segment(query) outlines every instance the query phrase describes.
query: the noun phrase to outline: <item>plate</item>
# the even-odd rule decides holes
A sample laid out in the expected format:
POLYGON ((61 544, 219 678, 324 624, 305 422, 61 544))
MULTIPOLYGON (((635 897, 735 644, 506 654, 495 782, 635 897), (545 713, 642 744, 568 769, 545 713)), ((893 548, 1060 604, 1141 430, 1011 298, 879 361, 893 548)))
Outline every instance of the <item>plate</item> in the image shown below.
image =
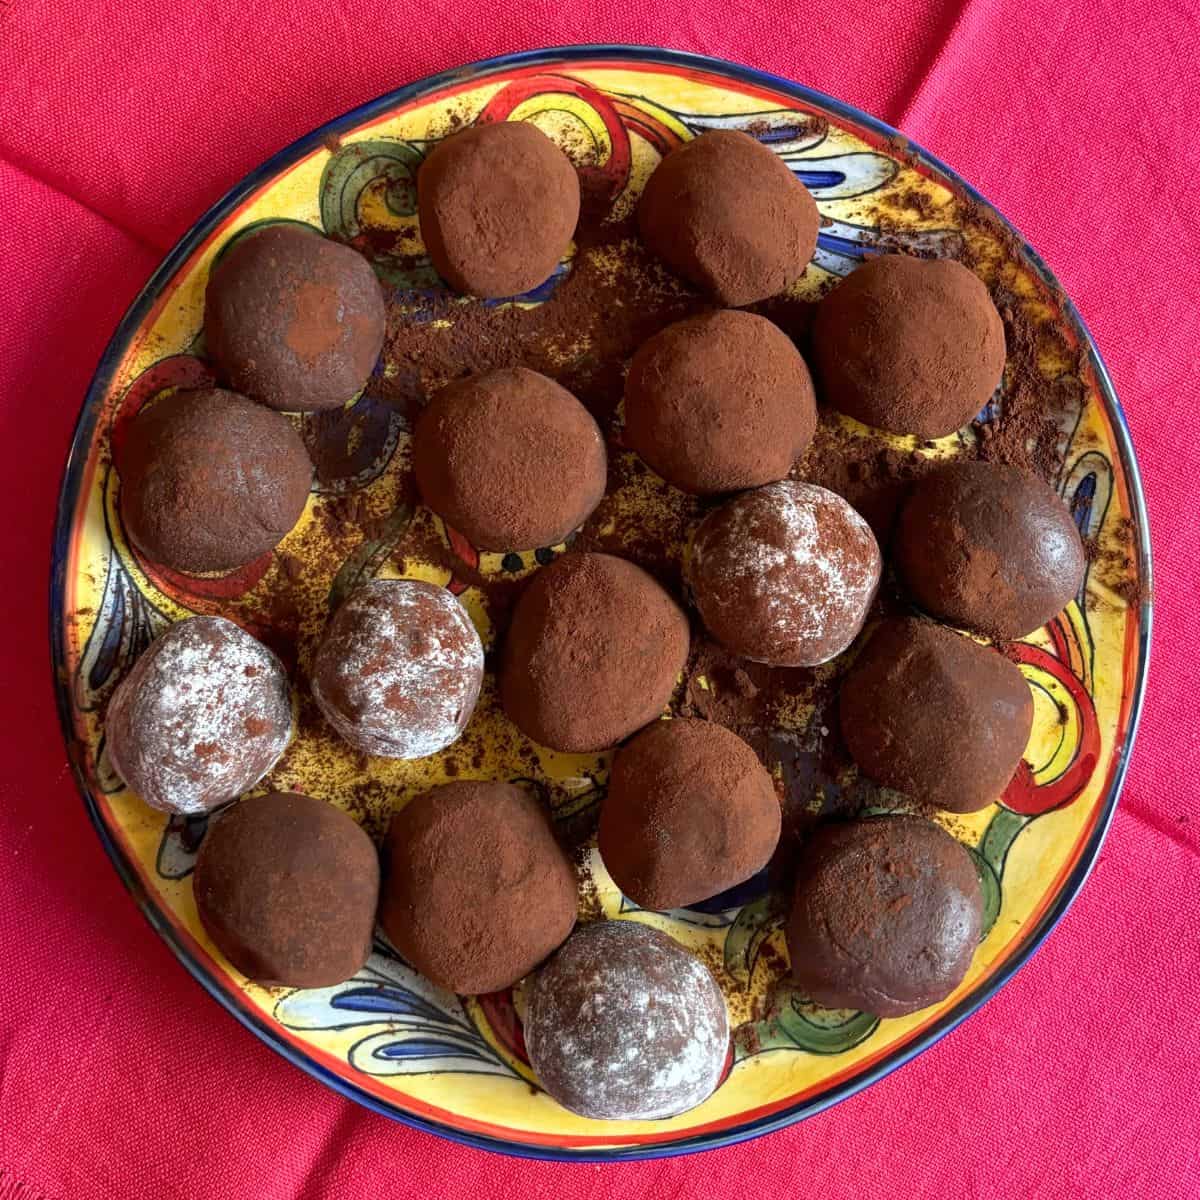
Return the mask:
MULTIPOLYGON (((649 48, 602 46, 533 52, 480 63, 403 88, 325 126, 267 161, 205 215, 170 254, 130 309, 105 352, 82 409, 62 487, 54 547, 51 633, 58 700, 71 760, 91 818, 122 879, 182 963, 233 1015, 284 1056, 337 1090, 386 1115, 476 1146, 559 1159, 649 1158, 735 1142, 799 1120, 856 1091, 921 1051, 980 1006, 1025 961, 1070 905, 1095 859, 1116 805, 1144 690, 1150 626, 1150 555, 1141 485, 1126 423, 1093 343, 1074 309, 1034 252, 972 189, 929 155, 874 119, 796 84, 718 60, 649 48), (535 343, 594 406, 614 405, 620 374, 604 376, 597 321, 553 318, 590 269, 618 331, 625 300, 661 305, 662 319, 694 301, 620 236, 579 247, 538 291, 505 303, 465 302, 445 294, 423 256, 414 216, 414 171, 431 144, 467 122, 534 120, 575 158, 590 208, 625 216, 660 153, 708 128, 742 128, 769 145, 813 192, 824 219, 814 263, 792 294, 769 310, 785 325, 866 255, 887 249, 964 257, 990 284, 1007 320, 1011 366, 1004 385, 969 430, 919 447, 826 413, 821 436, 847 448, 875 437, 879 455, 912 461, 968 450, 994 455, 1052 454, 1056 485, 1090 545, 1085 587, 1059 619, 1013 647, 1037 699, 1029 758, 1000 802, 979 814, 942 820, 971 850, 985 891, 988 926, 966 981, 945 1003, 895 1021, 816 1008, 788 985, 780 925, 781 895, 768 874, 691 911, 640 913, 613 887, 588 840, 605 784, 607 757, 556 754, 530 744, 499 715, 490 684, 463 743, 419 764, 357 759, 324 728, 307 697, 302 674, 330 604, 364 578, 404 574, 443 583, 461 596, 488 645, 515 584, 562 549, 483 556, 412 501, 406 468, 411 405, 443 375, 535 343), (302 789, 344 806, 378 836, 395 804, 454 774, 520 779, 544 795, 581 865, 583 914, 646 921, 666 929, 715 970, 737 1026, 722 1086, 700 1108, 668 1121, 599 1123, 568 1114, 536 1086, 524 1053, 520 991, 466 999, 432 989, 380 939, 364 971, 341 986, 307 991, 262 988, 246 981, 215 950, 198 923, 188 878, 206 820, 164 819, 121 789, 104 752, 102 713, 112 689, 154 635, 172 620, 207 611, 229 615, 273 645, 298 672, 298 738, 262 787, 302 789), (320 470, 304 518, 277 551, 224 578, 191 578, 148 564, 127 544, 118 515, 111 446, 134 411, 165 389, 209 382, 201 335, 202 292, 213 261, 248 228, 279 220, 302 222, 355 245, 373 261, 399 315, 373 382, 345 412, 303 419, 320 470)), ((769 719, 758 708, 754 736, 785 792, 793 834, 825 812, 900 805, 833 757, 826 707, 833 669, 771 683, 769 719)), ((614 495, 581 536, 584 543, 674 562, 694 510, 621 449, 619 412, 613 422, 614 495)), ((693 664, 675 707, 719 716, 722 697, 757 693, 703 662, 693 664)))

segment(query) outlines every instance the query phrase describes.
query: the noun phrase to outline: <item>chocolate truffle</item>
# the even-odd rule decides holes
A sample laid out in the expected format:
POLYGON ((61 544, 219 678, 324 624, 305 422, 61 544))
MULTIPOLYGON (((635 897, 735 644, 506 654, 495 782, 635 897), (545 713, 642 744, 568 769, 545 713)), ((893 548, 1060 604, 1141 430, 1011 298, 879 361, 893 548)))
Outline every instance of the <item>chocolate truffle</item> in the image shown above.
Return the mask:
POLYGON ((369 263, 353 249, 293 223, 281 223, 249 233, 235 243, 213 269, 206 292, 205 331, 207 349, 223 378, 238 390, 277 410, 310 411, 338 408, 353 399, 368 380, 381 352, 387 319, 381 287, 369 263))
POLYGON ((953 260, 925 260, 886 254, 864 263, 834 288, 818 305, 812 337, 821 400, 864 423, 895 434, 912 434, 925 440, 956 432, 983 409, 999 384, 1006 358, 1003 324, 983 282, 970 270, 953 260))
POLYGON ((514 121, 472 126, 440 142, 421 165, 417 179, 420 228, 427 251, 437 271, 455 290, 484 298, 505 298, 529 291, 546 281, 567 251, 579 217, 580 199, 579 179, 572 164, 559 147, 530 122, 514 121))
POLYGON ((479 549, 498 551, 519 550, 555 545, 586 520, 604 495, 608 463, 603 438, 593 418, 572 394, 547 377, 519 366, 491 371, 458 381, 439 392, 420 416, 414 433, 413 462, 416 479, 426 503, 479 549))
POLYGON ((194 574, 234 570, 270 551, 289 533, 303 512, 312 481, 312 464, 301 437, 285 417, 230 391, 206 389, 174 392, 136 413, 126 429, 116 465, 121 479, 120 508, 124 529, 132 544, 155 564, 194 574))
POLYGON ((219 816, 211 825, 201 845, 192 883, 199 917, 208 935, 239 971, 262 984, 306 988, 330 986, 350 978, 364 965, 370 953, 379 887, 379 862, 372 840, 348 814, 322 800, 289 791, 243 800, 219 816))
POLYGON ((517 602, 506 642, 500 677, 500 694, 505 712, 522 731, 545 746, 565 751, 586 752, 607 749, 659 716, 670 698, 689 652, 689 626, 684 612, 651 576, 630 562, 605 554, 567 553, 535 575, 517 602))
POLYGON ((686 492, 703 495, 741 490, 782 479, 812 440, 817 418, 811 379, 803 359, 787 336, 762 316, 725 309, 675 323, 644 343, 634 356, 625 388, 626 441, 663 478, 686 492))
POLYGON ((943 809, 961 813, 977 811, 998 799, 1019 764, 1032 728, 1033 700, 1020 669, 996 651, 930 622, 909 618, 888 620, 875 632, 843 681, 840 693, 840 722, 845 743, 860 769, 876 782, 943 809))
POLYGON ((315 658, 311 681, 313 697, 331 726, 349 744, 368 755, 415 760, 435 753, 456 741, 472 716, 479 694, 484 669, 481 639, 461 603, 446 589, 416 580, 375 580, 352 592, 333 616, 315 658))
POLYGON ((879 582, 882 564, 879 548, 867 523, 839 495, 814 485, 784 480, 738 496, 705 517, 693 536, 687 571, 693 597, 707 628, 728 650, 747 658, 777 666, 810 666, 825 662, 842 652, 859 632, 879 582))
POLYGON ((731 731, 703 720, 675 719, 655 722, 616 753, 599 823, 599 849, 606 868, 623 893, 643 908, 663 910, 688 906, 711 897, 750 878, 769 862, 780 837, 781 813, 772 780, 749 745, 731 731))
POLYGON ((574 926, 577 908, 576 877, 573 867, 556 840, 548 815, 537 801, 522 789, 507 782, 453 781, 415 799, 393 817, 385 852, 386 870, 379 920, 395 948, 422 974, 446 990, 469 995, 493 992, 514 985, 563 943, 574 926))
POLYGON ((950 622, 1008 641, 1034 631, 1058 614, 1081 589, 1087 559, 1077 527, 1055 490, 1031 472, 1012 466, 972 461, 956 461, 918 483, 903 509, 897 529, 896 558, 909 592, 925 610, 950 622))
POLYGON ((819 828, 807 842, 798 866, 796 891, 786 933, 792 972, 800 989, 819 1005, 837 1009, 857 1009, 883 1017, 903 1016, 946 998, 964 978, 980 938, 983 902, 978 875, 966 849, 938 826, 914 815, 875 816, 819 828))
POLYGON ((129 788, 151 807, 173 814, 201 814, 229 801, 256 784, 277 762, 289 742, 293 723, 287 672, 273 653, 234 623, 219 617, 197 616, 172 624, 147 648, 112 694, 106 714, 106 746, 112 767, 129 788))
POLYGON ((661 161, 646 184, 637 210, 640 233, 645 245, 673 271, 725 306, 740 307, 777 295, 802 276, 814 252, 820 220, 816 204, 806 188, 779 157, 748 134, 734 130, 711 130, 673 150, 661 161))
POLYGON ((529 991, 524 1033, 531 1064, 544 1089, 564 1107, 588 1118, 619 1120, 654 1120, 679 1114, 703 1102, 720 1082, 729 1050, 729 1030, 724 998, 708 969, 663 932, 630 920, 608 920, 580 927, 536 977, 529 991))

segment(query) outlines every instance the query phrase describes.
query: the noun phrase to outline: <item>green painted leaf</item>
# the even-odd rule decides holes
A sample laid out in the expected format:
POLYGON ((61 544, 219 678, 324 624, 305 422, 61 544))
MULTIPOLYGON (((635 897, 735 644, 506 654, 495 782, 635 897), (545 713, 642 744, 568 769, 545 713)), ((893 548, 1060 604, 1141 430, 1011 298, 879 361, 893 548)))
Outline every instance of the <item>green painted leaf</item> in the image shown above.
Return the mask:
POLYGON ((1002 901, 1002 888, 1000 879, 990 863, 973 847, 966 847, 974 863, 981 887, 983 899, 983 910, 980 940, 987 936, 994 924, 999 913, 1002 901))
POLYGON ((364 190, 378 180, 386 181, 385 203, 390 212, 399 216, 410 216, 416 213, 416 173, 424 155, 414 146, 400 139, 378 139, 351 143, 331 157, 323 170, 319 193, 322 224, 328 234, 350 241, 362 232, 359 216, 359 201, 364 190))
POLYGON ((1015 839, 1030 821, 1031 817, 1013 812, 1005 808, 999 808, 985 831, 979 843, 979 852, 999 881, 1003 878, 1004 862, 1015 839))
POLYGON ((860 1043, 872 1034, 879 1024, 879 1018, 870 1014, 849 1010, 833 1010, 821 1008, 794 991, 775 1019, 775 1024, 798 1048, 817 1054, 830 1055, 842 1053, 860 1043))
POLYGON ((771 892, 742 907, 726 935, 723 950, 725 967, 729 974, 743 986, 748 986, 756 958, 763 943, 783 917, 782 899, 775 893, 771 892))

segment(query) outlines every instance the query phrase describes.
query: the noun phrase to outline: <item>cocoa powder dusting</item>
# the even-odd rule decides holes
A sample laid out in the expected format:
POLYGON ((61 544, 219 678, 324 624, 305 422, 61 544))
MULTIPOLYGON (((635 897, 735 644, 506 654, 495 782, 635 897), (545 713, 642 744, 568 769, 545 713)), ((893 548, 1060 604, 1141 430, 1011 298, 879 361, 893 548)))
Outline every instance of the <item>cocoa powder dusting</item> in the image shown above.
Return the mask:
POLYGON ((577 248, 570 271, 547 302, 529 308, 515 302, 495 305, 468 301, 449 293, 397 293, 391 298, 384 354, 389 369, 374 385, 380 396, 416 411, 443 385, 468 374, 499 368, 522 366, 551 377, 579 398, 603 427, 620 402, 628 359, 643 341, 672 322, 710 307, 705 301, 667 273, 640 244, 632 222, 585 219, 577 232, 577 248))
MULTIPOLYGON (((554 561, 562 547, 538 547, 519 553, 479 557, 452 544, 441 523, 419 504, 403 435, 437 389, 470 373, 520 365, 551 377, 578 397, 596 419, 608 444, 606 496, 580 531, 566 538, 571 549, 620 555, 646 570, 681 603, 687 603, 682 568, 689 531, 715 502, 686 495, 661 481, 626 445, 619 410, 630 357, 645 340, 677 320, 710 310, 711 303, 672 276, 642 247, 632 219, 609 220, 586 204, 573 257, 539 304, 475 302, 442 290, 390 290, 382 367, 369 382, 365 399, 350 409, 304 418, 321 492, 313 512, 323 531, 318 556, 279 555, 257 636, 300 642, 300 736, 311 741, 332 737, 309 697, 305 671, 318 632, 302 614, 324 606, 330 579, 345 572, 347 554, 363 556, 365 580, 384 561, 403 572, 431 567, 478 597, 492 627, 487 665, 494 670, 513 606, 534 569, 554 561), (360 480, 369 448, 398 426, 402 439, 385 477, 366 488, 360 480)), ((712 720, 746 738, 771 773, 783 807, 783 836, 772 870, 785 883, 798 846, 815 824, 832 816, 913 805, 858 775, 841 740, 834 701, 849 654, 819 668, 774 669, 735 658, 706 637, 694 618, 689 657, 671 705, 675 714, 712 720)), ((962 202, 939 200, 935 211, 914 194, 900 206, 953 230, 930 252, 957 257, 985 278, 1003 320, 1008 352, 1002 402, 955 436, 958 454, 1028 467, 1052 483, 1061 469, 1066 436, 1056 415, 1079 400, 1084 359, 1009 282, 1005 266, 1019 251, 1003 228, 962 202), (978 248, 991 239, 991 259, 978 248)), ((842 494, 867 519, 886 554, 897 514, 911 484, 944 461, 939 448, 867 430, 823 409, 813 442, 790 475, 842 494)), ((1116 593, 1136 604, 1128 567, 1136 552, 1132 526, 1093 549, 1092 571, 1116 593)), ((813 302, 785 295, 752 307, 784 329, 811 362, 813 302)), ((364 772, 349 806, 378 839, 393 797, 364 772)), ((441 757, 446 775, 474 776, 487 768, 481 743, 466 738, 441 757)), ((867 623, 911 611, 892 576, 886 572, 867 623)), ((905 216, 895 207, 874 214, 887 248, 925 254, 899 238, 905 216), (887 246, 889 221, 897 233, 896 246, 887 246)), ((535 749, 522 742, 513 752, 531 779, 546 779, 535 749)), ((380 247, 402 269, 402 232, 391 231, 380 247)), ((601 901, 584 873, 584 915, 600 915, 601 901)), ((582 814, 578 854, 584 857, 595 810, 582 814)), ((489 676, 481 706, 495 704, 489 676)), ((549 804, 567 803, 550 784, 549 804)))
MULTIPOLYGON (((632 220, 598 217, 585 209, 570 270, 541 305, 471 303, 446 293, 396 292, 390 297, 384 371, 370 385, 371 394, 412 420, 438 388, 469 373, 519 365, 539 371, 571 390, 596 418, 608 441, 609 476, 605 497, 581 530, 567 539, 571 549, 617 554, 640 566, 683 600, 682 562, 689 531, 714 502, 686 495, 663 482, 626 447, 618 414, 629 358, 644 341, 671 323, 709 309, 710 303, 662 269, 640 243, 632 220)), ((785 828, 773 870, 784 877, 806 832, 828 816, 913 805, 858 775, 841 740, 834 703, 846 656, 819 668, 774 669, 733 657, 694 626, 691 652, 672 706, 675 713, 714 721, 746 738, 770 770, 781 795, 785 828)), ((973 257, 972 238, 946 239, 940 247, 991 280, 991 292, 1004 321, 1008 350, 1003 407, 956 435, 959 454, 1026 466, 1051 481, 1062 467, 1062 433, 1053 416, 1078 384, 1079 356, 1052 334, 973 257), (1038 358, 1049 351, 1067 363, 1057 380, 1045 379, 1038 358)), ((861 428, 824 409, 813 442, 789 477, 818 484, 842 495, 866 518, 885 552, 908 487, 944 461, 932 447, 861 428)), ((507 556, 500 572, 460 559, 432 521, 414 520, 393 551, 395 560, 431 563, 451 571, 461 583, 479 590, 500 642, 535 555, 507 556)), ((752 307, 777 323, 810 359, 813 302, 783 295, 752 307)), ((903 207, 1007 241, 1005 232, 956 200, 931 207, 911 196, 903 207)), ((892 575, 886 573, 867 623, 910 610, 892 575)), ((885 233, 898 214, 876 214, 885 233)), ((548 548, 535 556, 539 565, 554 559, 548 548)))

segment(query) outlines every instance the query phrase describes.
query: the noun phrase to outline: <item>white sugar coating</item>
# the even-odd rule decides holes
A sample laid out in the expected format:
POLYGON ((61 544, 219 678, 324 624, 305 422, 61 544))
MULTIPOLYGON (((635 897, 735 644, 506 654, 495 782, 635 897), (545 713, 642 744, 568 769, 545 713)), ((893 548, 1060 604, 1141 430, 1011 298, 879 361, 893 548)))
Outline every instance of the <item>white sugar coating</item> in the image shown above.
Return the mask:
POLYGON ((257 783, 277 762, 291 738, 292 718, 289 686, 285 668, 270 650, 230 620, 202 615, 174 623, 147 649, 112 695, 106 716, 107 748, 112 765, 128 787, 152 807, 173 813, 197 815, 233 799, 257 783))
POLYGON ((760 641, 763 653, 755 653, 744 644, 732 647, 748 658, 780 665, 816 665, 839 655, 857 635, 878 585, 883 565, 879 549, 869 525, 840 495, 815 485, 783 480, 743 494, 711 514, 699 527, 692 546, 689 576, 702 616, 722 641, 722 626, 739 628, 742 638, 760 641))
POLYGON ((563 1105, 582 1115, 599 1119, 653 1120, 680 1114, 705 1100, 719 1084, 729 1046, 728 1017, 721 992, 708 969, 665 934, 632 921, 601 921, 578 929, 532 983, 524 1035, 531 1063, 546 1090, 563 1105))
POLYGON ((474 711, 482 680, 484 656, 481 640, 465 609, 448 590, 417 580, 376 580, 355 591, 336 612, 317 655, 312 676, 312 693, 327 720, 344 740, 369 755, 407 759, 422 758, 443 749, 458 739, 474 711))

